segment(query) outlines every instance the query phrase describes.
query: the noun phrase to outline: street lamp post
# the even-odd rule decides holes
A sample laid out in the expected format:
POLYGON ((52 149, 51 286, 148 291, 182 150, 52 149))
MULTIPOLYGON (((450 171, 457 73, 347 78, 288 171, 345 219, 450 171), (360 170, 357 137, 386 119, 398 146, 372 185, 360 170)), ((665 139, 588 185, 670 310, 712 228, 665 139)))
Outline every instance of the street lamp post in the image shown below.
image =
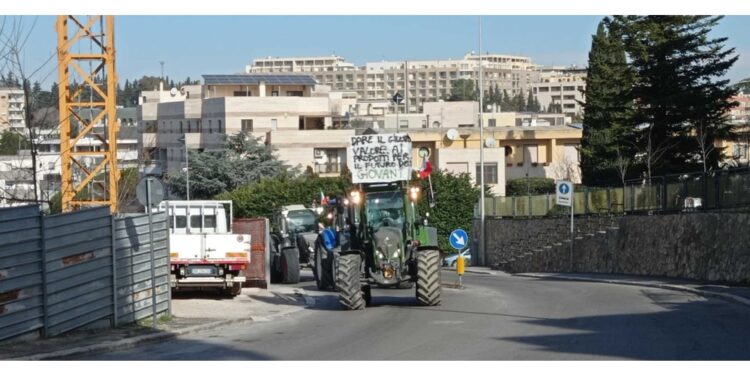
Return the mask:
POLYGON ((479 125, 480 141, 479 147, 480 149, 480 200, 479 204, 480 218, 480 233, 479 254, 480 264, 484 266, 485 258, 485 187, 484 145, 483 122, 483 80, 482 57, 482 19, 480 15, 479 20, 479 65, 478 69, 479 75, 479 117, 478 121, 479 125))

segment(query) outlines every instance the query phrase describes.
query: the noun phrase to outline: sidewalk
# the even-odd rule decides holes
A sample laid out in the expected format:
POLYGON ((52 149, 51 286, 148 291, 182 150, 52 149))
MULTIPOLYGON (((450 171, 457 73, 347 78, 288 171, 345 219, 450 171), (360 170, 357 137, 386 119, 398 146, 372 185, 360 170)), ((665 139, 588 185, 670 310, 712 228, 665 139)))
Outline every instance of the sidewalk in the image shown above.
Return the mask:
POLYGON ((0 344, 0 360, 41 360, 62 359, 89 354, 126 349, 147 342, 169 340, 181 335, 235 323, 247 323, 269 321, 304 309, 306 300, 300 289, 274 285, 271 290, 251 288, 244 289, 242 294, 232 299, 220 297, 210 293, 192 293, 176 295, 172 301, 172 319, 158 323, 156 329, 152 329, 150 320, 123 327, 86 330, 82 329, 48 339, 38 339, 27 341, 12 341, 0 344))
POLYGON ((542 279, 595 282, 658 288, 688 292, 707 297, 719 298, 750 307, 750 287, 724 285, 698 282, 694 280, 689 280, 672 278, 629 275, 586 273, 526 273, 512 274, 502 271, 493 270, 488 267, 467 267, 465 271, 468 274, 473 274, 516 277, 524 277, 542 279))

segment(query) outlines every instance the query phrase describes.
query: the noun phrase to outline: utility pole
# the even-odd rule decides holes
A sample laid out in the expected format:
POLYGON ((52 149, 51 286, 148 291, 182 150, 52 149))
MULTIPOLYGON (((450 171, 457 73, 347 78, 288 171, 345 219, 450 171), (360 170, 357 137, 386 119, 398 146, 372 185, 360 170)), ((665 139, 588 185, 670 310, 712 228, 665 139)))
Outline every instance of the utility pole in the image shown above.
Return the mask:
POLYGON ((36 139, 35 138, 36 134, 33 127, 31 115, 31 97, 29 87, 30 82, 24 78, 22 83, 24 98, 24 116, 29 136, 29 143, 32 161, 32 166, 34 197, 35 204, 39 204, 38 182, 37 171, 38 166, 37 161, 36 139))
POLYGON ((480 134, 480 200, 479 204, 480 214, 480 238, 479 259, 481 259, 480 264, 484 265, 485 259, 485 186, 485 181, 484 177, 485 173, 484 158, 483 113, 483 86, 482 51, 482 17, 479 16, 479 85, 479 119, 478 119, 480 134))

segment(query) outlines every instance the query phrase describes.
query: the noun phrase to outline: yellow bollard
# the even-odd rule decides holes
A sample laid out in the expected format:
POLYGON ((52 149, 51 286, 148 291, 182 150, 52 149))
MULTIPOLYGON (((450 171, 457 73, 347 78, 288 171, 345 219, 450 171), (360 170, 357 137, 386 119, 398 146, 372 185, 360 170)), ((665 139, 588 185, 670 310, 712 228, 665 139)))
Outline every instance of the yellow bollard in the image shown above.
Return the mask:
POLYGON ((465 268, 465 264, 464 257, 459 255, 458 259, 457 257, 456 267, 456 271, 459 276, 461 276, 464 274, 465 268))

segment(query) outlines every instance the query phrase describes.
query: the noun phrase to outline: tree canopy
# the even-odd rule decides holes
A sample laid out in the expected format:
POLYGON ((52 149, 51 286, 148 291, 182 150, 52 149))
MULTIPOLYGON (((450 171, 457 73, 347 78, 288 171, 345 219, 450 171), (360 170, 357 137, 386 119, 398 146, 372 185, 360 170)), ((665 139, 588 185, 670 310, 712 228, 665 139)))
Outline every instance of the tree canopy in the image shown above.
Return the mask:
MULTIPOLYGON (((223 192, 231 191, 243 185, 284 174, 293 174, 297 172, 279 160, 271 146, 263 144, 251 135, 245 132, 241 132, 231 136, 224 136, 222 149, 216 150, 208 150, 201 152, 194 150, 189 151, 189 165, 190 197, 197 199, 208 199, 223 192)), ((172 191, 179 196, 186 196, 186 175, 183 170, 168 177, 168 182, 172 191)))

